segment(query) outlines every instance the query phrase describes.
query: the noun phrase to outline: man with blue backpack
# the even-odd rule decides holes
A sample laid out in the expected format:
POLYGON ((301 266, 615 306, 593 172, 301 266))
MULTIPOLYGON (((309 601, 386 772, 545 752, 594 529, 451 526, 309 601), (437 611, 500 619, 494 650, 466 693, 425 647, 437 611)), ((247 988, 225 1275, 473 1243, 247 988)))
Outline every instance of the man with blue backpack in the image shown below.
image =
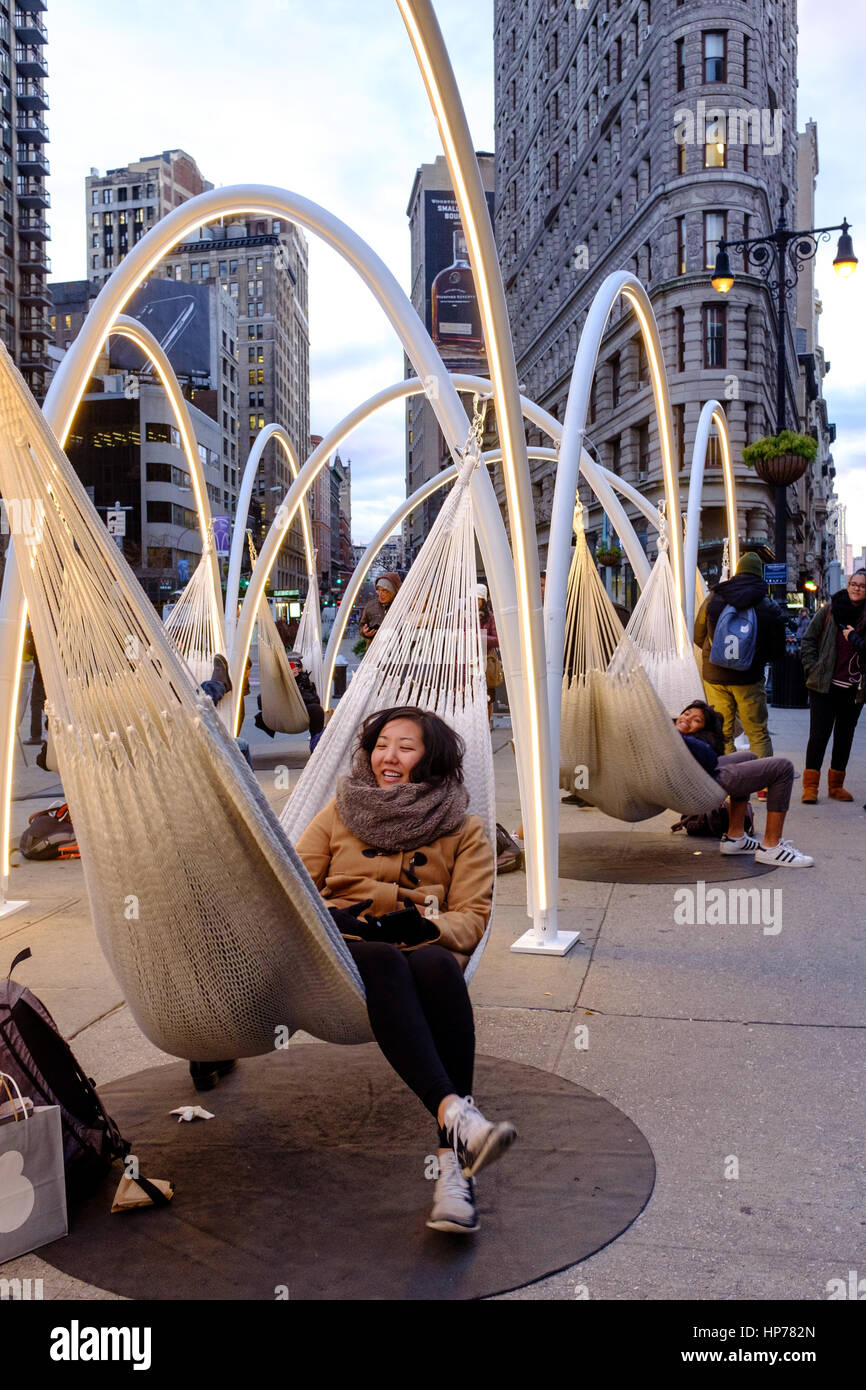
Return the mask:
POLYGON ((786 640, 784 615, 779 607, 769 596, 760 558, 755 552, 747 552, 740 559, 734 577, 717 585, 702 604, 695 621, 694 640, 702 648, 702 674, 707 700, 723 716, 725 753, 733 752, 735 719, 739 715, 752 752, 759 758, 772 757, 773 749, 768 730, 768 712, 764 674, 765 665, 784 656, 786 640))

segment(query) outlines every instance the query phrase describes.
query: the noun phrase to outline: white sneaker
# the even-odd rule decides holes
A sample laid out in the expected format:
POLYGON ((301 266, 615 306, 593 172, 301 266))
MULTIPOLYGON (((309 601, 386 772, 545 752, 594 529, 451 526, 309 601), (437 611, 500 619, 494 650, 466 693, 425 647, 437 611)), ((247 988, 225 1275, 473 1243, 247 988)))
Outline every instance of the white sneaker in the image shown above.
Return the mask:
POLYGON ((777 846, 769 848, 760 845, 755 854, 755 862, 768 864, 774 867, 803 868, 814 866, 814 858, 799 852, 790 841, 782 839, 777 846))
POLYGON ((737 838, 729 838, 726 833, 720 841, 720 854, 725 855, 754 854, 760 847, 761 842, 745 833, 737 838))
POLYGON ((453 1233, 472 1233, 480 1228, 474 1197, 474 1185, 471 1179, 465 1178, 460 1171, 460 1161, 452 1149, 439 1154, 439 1176, 436 1182, 433 1207, 426 1225, 431 1229, 453 1233))
POLYGON ((463 1177, 473 1177, 485 1166, 496 1159, 509 1147, 516 1137, 516 1130, 513 1124, 507 1121, 494 1123, 487 1121, 475 1105, 471 1095, 450 1102, 443 1116, 443 1128, 447 1134, 449 1143, 460 1161, 463 1177))

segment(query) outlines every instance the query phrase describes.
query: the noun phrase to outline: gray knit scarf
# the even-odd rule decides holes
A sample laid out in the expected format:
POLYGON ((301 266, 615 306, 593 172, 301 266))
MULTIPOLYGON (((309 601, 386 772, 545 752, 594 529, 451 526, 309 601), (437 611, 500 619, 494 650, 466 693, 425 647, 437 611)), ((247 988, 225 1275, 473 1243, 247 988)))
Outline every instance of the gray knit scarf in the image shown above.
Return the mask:
POLYGON ((335 807, 344 825, 367 846, 389 852, 405 852, 433 842, 442 836, 455 833, 465 820, 469 797, 466 787, 452 779, 437 783, 402 783, 388 788, 378 788, 368 754, 360 748, 354 756, 351 774, 338 779, 335 807))

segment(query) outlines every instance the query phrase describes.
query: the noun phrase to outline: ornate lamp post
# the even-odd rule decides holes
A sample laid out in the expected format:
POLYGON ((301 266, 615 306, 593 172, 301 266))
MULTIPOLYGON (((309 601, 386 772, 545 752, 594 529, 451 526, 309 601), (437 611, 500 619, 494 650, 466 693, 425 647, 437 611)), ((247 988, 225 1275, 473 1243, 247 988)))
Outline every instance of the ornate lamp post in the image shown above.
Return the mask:
MULTIPOLYGON (((787 195, 782 194, 777 228, 770 234, 736 241, 720 239, 712 284, 719 293, 727 294, 735 283, 729 256, 730 250, 743 252, 745 263, 756 268, 769 287, 775 301, 777 340, 776 363, 776 433, 780 434, 786 427, 786 337, 788 322, 787 303, 805 263, 814 258, 821 243, 828 242, 833 231, 841 231, 833 267, 842 278, 849 278, 858 264, 846 219, 839 225, 815 229, 793 230, 787 228, 785 214, 787 195)), ((774 549, 777 564, 787 563, 787 482, 775 485, 775 512, 774 549)), ((784 608, 787 591, 787 568, 784 579, 771 587, 784 608)))

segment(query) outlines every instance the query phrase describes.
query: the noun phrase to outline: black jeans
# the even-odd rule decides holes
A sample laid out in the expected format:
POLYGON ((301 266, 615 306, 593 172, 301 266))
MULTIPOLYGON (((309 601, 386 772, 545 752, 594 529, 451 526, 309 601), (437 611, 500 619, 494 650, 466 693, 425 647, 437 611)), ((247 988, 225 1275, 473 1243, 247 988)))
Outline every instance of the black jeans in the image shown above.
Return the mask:
POLYGON ((806 753, 806 768, 820 771, 826 749, 832 732, 831 769, 844 772, 850 756, 854 733, 863 706, 855 701, 857 686, 841 687, 832 685, 826 694, 814 691, 810 691, 810 733, 806 753))
POLYGON ((473 1013, 462 969, 453 952, 435 943, 404 953, 386 942, 346 941, 346 945, 355 962, 365 986, 368 1013, 374 1036, 386 1059, 435 1118, 440 1102, 451 1092, 461 1096, 471 1093, 475 1045, 473 1013))

